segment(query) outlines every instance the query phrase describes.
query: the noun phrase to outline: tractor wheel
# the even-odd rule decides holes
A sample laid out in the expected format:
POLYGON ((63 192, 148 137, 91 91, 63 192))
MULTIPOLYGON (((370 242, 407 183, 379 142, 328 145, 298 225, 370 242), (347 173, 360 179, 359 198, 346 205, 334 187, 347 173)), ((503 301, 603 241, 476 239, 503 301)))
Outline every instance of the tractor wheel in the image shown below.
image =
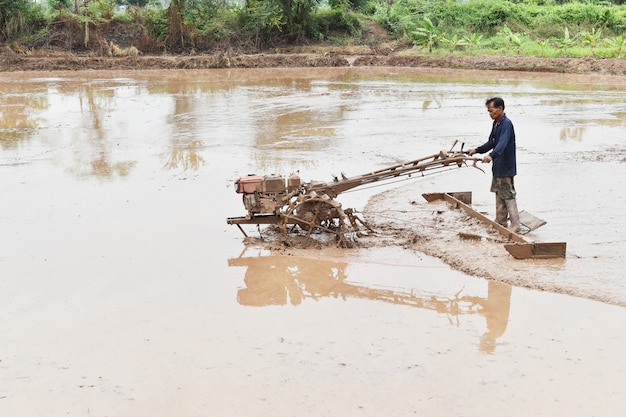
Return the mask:
POLYGON ((352 231, 352 227, 341 207, 341 204, 326 196, 310 196, 304 195, 294 199, 281 214, 281 228, 283 233, 283 237, 286 241, 289 227, 298 227, 307 233, 307 236, 319 232, 327 232, 335 235, 335 239, 339 244, 343 245, 346 232, 352 231))

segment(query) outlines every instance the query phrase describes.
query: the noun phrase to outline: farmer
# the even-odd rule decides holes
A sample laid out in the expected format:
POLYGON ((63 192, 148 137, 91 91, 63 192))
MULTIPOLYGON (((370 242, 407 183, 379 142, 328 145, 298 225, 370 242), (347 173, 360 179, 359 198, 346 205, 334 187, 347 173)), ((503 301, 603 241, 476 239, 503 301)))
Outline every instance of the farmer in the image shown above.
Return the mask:
POLYGON ((487 110, 493 122, 493 126, 488 141, 479 147, 469 150, 470 156, 476 153, 483 154, 491 150, 489 154, 484 156, 482 160, 485 164, 493 161, 492 170, 493 175, 490 191, 495 193, 496 199, 496 222, 507 228, 507 220, 510 220, 509 230, 516 233, 520 231, 519 215, 516 200, 516 192, 514 186, 514 177, 516 173, 516 148, 514 127, 511 121, 504 112, 505 106, 504 100, 499 97, 493 97, 486 101, 487 110))

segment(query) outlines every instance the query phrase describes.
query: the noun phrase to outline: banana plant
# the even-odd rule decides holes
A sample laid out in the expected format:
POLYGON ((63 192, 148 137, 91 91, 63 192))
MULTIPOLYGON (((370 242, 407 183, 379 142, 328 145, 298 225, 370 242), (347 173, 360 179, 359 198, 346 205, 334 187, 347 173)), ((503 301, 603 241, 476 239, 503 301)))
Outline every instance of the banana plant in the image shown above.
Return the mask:
POLYGON ((437 45, 440 39, 437 28, 429 17, 424 17, 420 23, 420 27, 417 28, 413 33, 413 34, 417 39, 419 43, 417 44, 424 46, 428 48, 429 53, 432 53, 432 48, 437 45))
POLYGON ((567 50, 572 47, 576 45, 577 42, 576 37, 570 37, 569 30, 566 26, 563 32, 563 37, 559 39, 555 39, 555 43, 557 47, 562 48, 564 57, 568 56, 567 50))
POLYGON ((545 57, 545 48, 549 45, 550 41, 547 39, 537 39, 536 42, 539 46, 541 49, 541 57, 545 57))
POLYGON ((579 33, 580 38, 581 38, 583 43, 590 46, 591 49, 590 54, 591 57, 595 57, 595 49, 597 45, 600 41, 602 32, 601 30, 596 30, 594 27, 591 32, 587 31, 583 31, 579 33))
POLYGON ((470 50, 470 54, 473 54, 473 50, 480 45, 481 42, 483 37, 482 35, 475 33, 473 33, 469 36, 464 36, 461 41, 461 45, 468 46, 470 50))
POLYGON ((626 38, 625 38, 621 35, 620 35, 614 38, 606 38, 605 37, 604 42, 617 49, 617 58, 621 58, 624 47, 626 47, 626 38))
POLYGON ((450 53, 454 53, 454 50, 459 46, 463 45, 463 42, 461 38, 460 40, 456 34, 449 38, 445 37, 441 37, 441 42, 447 45, 450 53))
POLYGON ((516 52, 517 56, 521 54, 521 48, 523 43, 519 34, 513 32, 505 25, 501 30, 501 32, 507 40, 507 48, 508 50, 511 46, 515 47, 516 52))

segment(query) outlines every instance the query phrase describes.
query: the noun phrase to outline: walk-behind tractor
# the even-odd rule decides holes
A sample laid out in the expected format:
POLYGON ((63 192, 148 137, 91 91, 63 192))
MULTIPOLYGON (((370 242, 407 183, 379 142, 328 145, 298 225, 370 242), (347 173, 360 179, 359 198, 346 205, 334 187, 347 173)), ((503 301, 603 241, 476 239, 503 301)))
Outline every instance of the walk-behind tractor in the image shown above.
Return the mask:
MULTIPOLYGON (((476 164, 480 159, 468 156, 461 145, 461 150, 455 151, 456 141, 451 149, 393 166, 349 178, 344 172, 340 177, 334 176, 331 182, 316 181, 302 182, 298 175, 293 174, 288 177, 277 175, 250 175, 238 178, 234 183, 236 192, 242 195, 244 207, 247 211, 247 216, 227 218, 227 223, 237 225, 246 238, 247 235, 240 225, 254 225, 269 224, 276 225, 280 228, 283 238, 286 242, 289 234, 299 229, 309 236, 313 233, 324 232, 332 234, 339 245, 345 245, 371 228, 351 209, 344 209, 336 199, 342 193, 357 187, 369 185, 378 182, 405 179, 415 176, 424 176, 436 171, 442 171, 470 166, 480 169, 476 164)), ((505 228, 510 240, 512 236, 519 237, 513 241, 525 241, 523 236, 510 232, 505 228)))

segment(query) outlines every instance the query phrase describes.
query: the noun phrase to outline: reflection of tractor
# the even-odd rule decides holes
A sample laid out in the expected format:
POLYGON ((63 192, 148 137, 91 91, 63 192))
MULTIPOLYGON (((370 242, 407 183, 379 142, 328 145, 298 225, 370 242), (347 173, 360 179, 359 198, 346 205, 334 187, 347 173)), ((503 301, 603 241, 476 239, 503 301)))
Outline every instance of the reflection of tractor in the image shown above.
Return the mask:
POLYGON ((480 349, 489 353, 495 349, 496 340, 505 333, 509 316, 511 289, 509 284, 488 280, 487 297, 481 296, 461 295, 464 289, 447 296, 438 296, 413 289, 411 291, 385 288, 375 288, 346 282, 348 263, 322 259, 310 259, 293 256, 244 256, 243 252, 239 257, 228 259, 228 266, 233 267, 245 267, 244 288, 240 288, 237 293, 237 300, 241 305, 255 307, 290 304, 296 306, 300 305, 306 300, 318 300, 322 298, 349 299, 367 299, 433 311, 440 315, 446 316, 451 325, 460 325, 459 316, 480 314, 486 318, 487 331, 481 336, 480 349))
POLYGON ((341 178, 335 177, 332 182, 312 181, 304 184, 296 174, 286 177, 274 175, 267 176, 251 175, 235 180, 236 192, 243 195, 243 203, 248 212, 245 217, 227 218, 227 224, 236 224, 244 234, 241 224, 274 224, 279 226, 285 238, 288 226, 298 227, 309 234, 316 231, 325 231, 335 234, 337 241, 342 244, 347 235, 360 232, 359 224, 368 228, 362 220, 358 218, 352 209, 342 209, 341 204, 334 199, 341 193, 360 186, 382 181, 387 181, 415 175, 425 176, 428 171, 449 169, 466 166, 469 160, 475 167, 477 159, 466 155, 461 145, 461 151, 453 151, 456 141, 450 151, 442 151, 436 154, 357 176, 349 177, 342 173, 341 178))

